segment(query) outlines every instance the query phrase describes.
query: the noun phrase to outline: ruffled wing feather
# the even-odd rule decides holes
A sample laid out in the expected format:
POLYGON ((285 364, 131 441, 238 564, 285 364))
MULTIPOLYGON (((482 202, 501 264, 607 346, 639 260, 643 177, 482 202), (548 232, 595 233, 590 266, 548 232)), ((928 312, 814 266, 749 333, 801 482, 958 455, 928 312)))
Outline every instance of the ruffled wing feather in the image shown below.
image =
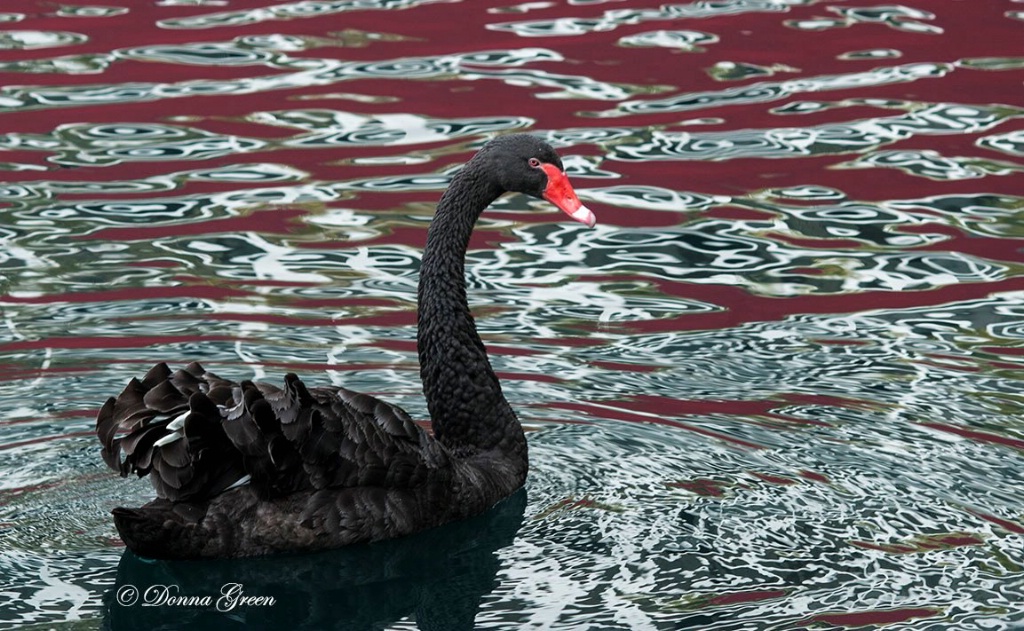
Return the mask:
POLYGON ((278 497, 299 491, 315 492, 348 487, 412 487, 432 476, 443 475, 448 461, 446 451, 400 409, 370 396, 335 387, 307 388, 293 373, 286 376, 283 388, 249 381, 237 383, 222 379, 196 363, 174 372, 161 362, 141 380, 132 379, 120 395, 107 401, 97 416, 97 431, 106 464, 123 475, 149 475, 159 497, 174 501, 200 501, 215 496, 235 484, 248 481, 262 498, 278 497))

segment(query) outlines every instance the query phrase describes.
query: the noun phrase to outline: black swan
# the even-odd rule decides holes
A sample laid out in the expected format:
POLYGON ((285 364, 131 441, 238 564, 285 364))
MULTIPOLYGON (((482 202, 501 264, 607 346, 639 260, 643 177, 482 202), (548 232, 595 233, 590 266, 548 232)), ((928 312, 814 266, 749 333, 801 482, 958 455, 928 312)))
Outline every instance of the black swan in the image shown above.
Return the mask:
POLYGON ((263 383, 227 381, 193 363, 174 372, 161 362, 140 381, 133 378, 118 397, 109 399, 98 413, 96 429, 105 462, 122 475, 149 476, 158 497, 140 508, 114 508, 114 522, 126 546, 140 556, 156 558, 218 558, 319 550, 398 537, 483 512, 524 485, 528 469, 527 442, 516 415, 505 398, 476 329, 466 298, 464 262, 472 229, 483 210, 505 192, 520 192, 550 201, 576 220, 593 227, 595 216, 580 203, 553 148, 539 139, 523 133, 498 137, 485 145, 453 178, 436 209, 422 258, 418 289, 418 349, 421 378, 433 429, 432 437, 398 407, 340 387, 308 387, 293 374, 286 375, 283 388, 263 383))
POLYGON ((104 620, 100 628, 106 631, 180 631, 184 629, 285 629, 315 631, 366 631, 406 627, 399 622, 412 619, 419 631, 473 631, 484 598, 502 582, 497 573, 506 565, 497 551, 512 544, 522 525, 528 495, 523 487, 480 515, 392 540, 319 552, 313 558, 306 554, 204 560, 200 563, 174 560, 156 563, 133 554, 121 555, 114 584, 108 588, 103 598, 104 620), (247 597, 273 596, 274 606, 245 606, 241 601, 227 613, 214 607, 172 607, 160 604, 167 586, 174 586, 169 595, 214 595, 216 601, 226 586, 241 585, 247 597), (125 592, 136 597, 135 606, 126 606, 125 592))

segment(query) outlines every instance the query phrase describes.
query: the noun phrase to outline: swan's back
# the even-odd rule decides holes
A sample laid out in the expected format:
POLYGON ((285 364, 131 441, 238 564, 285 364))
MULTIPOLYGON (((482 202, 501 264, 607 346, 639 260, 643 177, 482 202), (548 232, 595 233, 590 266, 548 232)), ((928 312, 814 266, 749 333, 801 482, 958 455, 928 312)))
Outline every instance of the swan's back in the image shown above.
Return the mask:
POLYGON ((448 450, 398 408, 370 396, 335 387, 309 388, 289 373, 283 388, 247 381, 236 383, 220 378, 195 363, 172 373, 165 364, 158 364, 141 381, 133 379, 119 396, 106 401, 97 418, 97 430, 106 463, 123 475, 149 476, 159 498, 141 509, 115 509, 115 522, 128 547, 148 556, 246 556, 301 549, 316 549, 399 536, 441 523, 452 511, 451 504, 463 503, 457 478, 466 473, 464 464, 456 466, 448 450), (224 549, 215 555, 205 548, 224 549))

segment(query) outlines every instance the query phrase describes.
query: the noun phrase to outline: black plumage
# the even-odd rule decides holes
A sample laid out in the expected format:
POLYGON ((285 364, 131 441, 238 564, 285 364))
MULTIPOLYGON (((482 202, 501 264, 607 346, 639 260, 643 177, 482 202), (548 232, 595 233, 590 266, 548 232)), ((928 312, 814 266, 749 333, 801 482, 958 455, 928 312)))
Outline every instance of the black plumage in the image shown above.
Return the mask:
POLYGON ((511 190, 549 199, 577 220, 593 225, 593 218, 571 191, 555 151, 537 138, 522 134, 499 137, 486 145, 456 174, 440 202, 428 235, 420 272, 417 340, 424 391, 432 421, 433 436, 411 420, 402 409, 369 396, 338 387, 308 387, 296 376, 288 373, 281 388, 267 383, 226 381, 195 363, 173 372, 161 362, 140 380, 132 379, 119 396, 108 400, 99 412, 96 425, 104 462, 123 475, 149 476, 158 498, 138 509, 118 508, 113 511, 116 527, 128 547, 140 555, 161 558, 234 557, 322 549, 400 536, 480 513, 521 487, 527 475, 527 447, 522 428, 502 392, 477 331, 465 296, 464 261, 471 231, 480 213, 501 194, 511 190))

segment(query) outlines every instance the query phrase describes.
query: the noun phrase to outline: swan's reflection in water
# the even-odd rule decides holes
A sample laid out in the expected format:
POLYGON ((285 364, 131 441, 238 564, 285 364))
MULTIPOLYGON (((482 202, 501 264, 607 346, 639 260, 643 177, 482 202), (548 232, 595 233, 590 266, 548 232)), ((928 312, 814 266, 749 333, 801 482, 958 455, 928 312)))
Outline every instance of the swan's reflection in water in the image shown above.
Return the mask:
POLYGON ((119 564, 116 583, 104 596, 105 629, 186 629, 196 631, 203 629, 380 629, 405 618, 411 618, 422 631, 472 629, 481 599, 498 585, 497 574, 501 564, 497 551, 511 544, 522 525, 527 495, 523 488, 485 514, 397 540, 313 554, 237 560, 195 561, 150 561, 126 551, 119 564), (271 597, 273 602, 234 604, 221 593, 237 583, 246 597, 271 597))

